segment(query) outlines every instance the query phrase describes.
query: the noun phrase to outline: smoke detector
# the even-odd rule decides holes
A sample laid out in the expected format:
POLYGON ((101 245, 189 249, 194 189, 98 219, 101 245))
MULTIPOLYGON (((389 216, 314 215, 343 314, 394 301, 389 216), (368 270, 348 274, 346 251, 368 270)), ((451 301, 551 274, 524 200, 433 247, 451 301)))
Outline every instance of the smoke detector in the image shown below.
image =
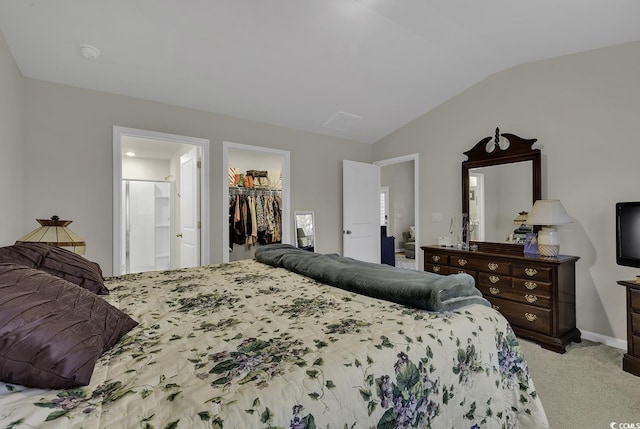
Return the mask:
POLYGON ((100 54, 100 51, 95 47, 90 45, 84 44, 80 46, 80 52, 83 57, 87 59, 93 59, 97 58, 100 54))

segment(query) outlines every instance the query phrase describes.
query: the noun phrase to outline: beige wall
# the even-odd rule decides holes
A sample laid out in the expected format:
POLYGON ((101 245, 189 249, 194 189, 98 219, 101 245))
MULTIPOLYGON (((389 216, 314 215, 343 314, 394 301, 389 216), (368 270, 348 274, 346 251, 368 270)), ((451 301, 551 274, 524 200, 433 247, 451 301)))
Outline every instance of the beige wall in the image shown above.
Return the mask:
POLYGON ((435 243, 438 236, 447 233, 449 217, 461 215, 461 163, 465 158, 462 154, 483 137, 492 135, 496 126, 525 138, 537 138, 543 155, 543 198, 560 198, 575 223, 561 227, 561 253, 578 255, 576 286, 578 327, 584 331, 626 340, 625 297, 623 288, 615 284, 616 280, 633 278, 639 270, 617 266, 615 262, 615 233, 614 206, 617 201, 640 200, 640 80, 640 42, 626 44, 519 66, 491 76, 375 144, 374 159, 383 159, 415 152, 420 153, 421 243, 435 243), (444 222, 431 222, 432 212, 443 212, 444 222))
POLYGON ((219 232, 223 221, 219 207, 222 202, 222 146, 224 141, 287 150, 291 151, 291 210, 311 210, 315 212, 318 235, 318 247, 324 252, 341 252, 341 159, 371 162, 372 146, 210 113, 153 102, 24 78, 26 116, 25 159, 29 159, 29 173, 25 178, 23 190, 29 197, 25 199, 22 228, 25 232, 35 227, 35 218, 55 214, 74 221, 70 228, 87 241, 87 257, 101 264, 106 274, 112 273, 112 127, 116 125, 209 139, 211 160, 210 188, 211 192, 211 262, 222 261, 222 244, 219 232))
MULTIPOLYGON (((0 32, 0 183, 4 184, 0 188, 0 216, 2 220, 0 224, 0 245, 12 244, 18 238, 25 234, 23 226, 23 207, 22 202, 23 188, 22 184, 23 170, 27 168, 23 161, 23 130, 24 126, 23 101, 23 80, 4 38, 0 32)), ((38 225, 33 219, 30 229, 35 229, 38 225)))

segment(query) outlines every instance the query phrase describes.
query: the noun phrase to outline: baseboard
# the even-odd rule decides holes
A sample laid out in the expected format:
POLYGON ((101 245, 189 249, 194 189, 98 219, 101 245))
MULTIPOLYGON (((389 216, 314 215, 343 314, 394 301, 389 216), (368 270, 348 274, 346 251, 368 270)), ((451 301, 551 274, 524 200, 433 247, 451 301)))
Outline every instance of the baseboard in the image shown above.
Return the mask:
POLYGON ((620 349, 627 350, 627 341, 612 337, 592 332, 581 330, 581 334, 582 339, 594 342, 605 344, 605 345, 620 349))

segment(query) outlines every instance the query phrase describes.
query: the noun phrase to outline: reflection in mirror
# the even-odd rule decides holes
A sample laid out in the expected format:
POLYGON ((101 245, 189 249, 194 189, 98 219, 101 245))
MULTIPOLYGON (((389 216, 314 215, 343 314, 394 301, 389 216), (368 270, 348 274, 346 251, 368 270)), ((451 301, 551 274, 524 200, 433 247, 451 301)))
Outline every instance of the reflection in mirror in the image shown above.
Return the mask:
POLYGON ((301 249, 308 250, 313 252, 315 248, 315 237, 314 216, 314 212, 310 211, 295 211, 294 216, 296 246, 301 249))
POLYGON ((520 224, 516 225, 513 223, 520 213, 531 209, 533 198, 532 192, 533 186, 532 161, 523 161, 514 163, 469 169, 469 216, 471 237, 471 241, 487 241, 520 244, 524 243, 524 238, 518 233, 520 224))

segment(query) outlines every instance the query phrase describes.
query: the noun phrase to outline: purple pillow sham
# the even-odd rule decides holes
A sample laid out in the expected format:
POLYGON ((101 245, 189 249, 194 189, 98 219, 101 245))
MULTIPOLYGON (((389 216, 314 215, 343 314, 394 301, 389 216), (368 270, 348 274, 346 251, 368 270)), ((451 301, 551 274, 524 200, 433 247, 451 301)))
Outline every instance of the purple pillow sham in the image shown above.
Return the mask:
POLYGON ((61 389, 88 385, 96 362, 101 355, 119 341, 121 337, 137 325, 136 321, 98 296, 76 285, 38 270, 15 264, 0 263, 0 381, 32 387, 61 389))
POLYGON ((105 295, 109 293, 108 289, 104 286, 104 280, 101 269, 98 264, 68 250, 46 244, 25 242, 0 248, 0 263, 14 263, 41 270, 66 280, 99 295, 105 295))

